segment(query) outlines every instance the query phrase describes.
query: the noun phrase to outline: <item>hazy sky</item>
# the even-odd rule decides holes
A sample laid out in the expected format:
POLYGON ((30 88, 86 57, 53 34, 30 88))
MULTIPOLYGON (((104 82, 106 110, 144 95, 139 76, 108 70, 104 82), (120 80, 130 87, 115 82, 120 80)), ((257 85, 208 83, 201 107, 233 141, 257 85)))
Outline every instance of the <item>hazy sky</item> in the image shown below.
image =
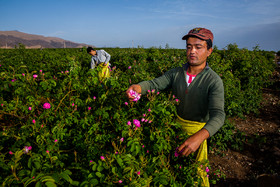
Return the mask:
POLYGON ((185 42, 181 40, 182 36, 195 27, 202 27, 209 28, 214 34, 214 44, 220 49, 224 48, 231 43, 235 43, 241 48, 251 49, 259 44, 260 49, 280 51, 280 0, 98 0, 0 0, 0 31, 16 30, 32 34, 37 34, 47 36, 53 36, 76 42, 89 44, 99 47, 133 47, 142 46, 146 48, 154 46, 157 47, 161 46, 164 48, 167 43, 174 48, 185 48, 185 42))

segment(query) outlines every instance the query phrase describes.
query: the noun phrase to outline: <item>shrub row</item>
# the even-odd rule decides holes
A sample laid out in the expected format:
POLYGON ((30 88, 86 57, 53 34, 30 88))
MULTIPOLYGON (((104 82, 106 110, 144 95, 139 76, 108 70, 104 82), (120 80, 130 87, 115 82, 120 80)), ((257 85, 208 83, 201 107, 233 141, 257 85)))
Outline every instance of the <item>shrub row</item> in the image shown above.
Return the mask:
MULTIPOLYGON (((186 62, 185 50, 173 49, 125 49, 104 49, 112 55, 112 65, 111 78, 101 82, 97 78, 98 68, 94 70, 89 69, 90 57, 84 49, 52 49, 34 50, 28 49, 0 50, 0 72, 1 86, 0 105, 1 142, 0 147, 1 173, 0 180, 3 185, 34 184, 41 186, 60 186, 71 185, 75 186, 106 185, 128 185, 132 186, 159 185, 189 186, 201 182, 196 173, 197 168, 202 163, 195 163, 193 157, 183 158, 176 157, 174 153, 176 148, 186 139, 186 135, 181 132, 180 125, 175 122, 176 116, 176 105, 179 101, 168 91, 157 93, 152 91, 137 102, 129 103, 125 95, 125 91, 131 84, 157 77, 173 67, 180 66, 186 62)), ((209 60, 209 64, 224 80, 226 103, 225 109, 228 116, 241 115, 250 112, 257 112, 260 103, 261 95, 260 89, 267 85, 267 81, 274 68, 273 57, 269 52, 254 50, 239 49, 234 45, 229 45, 228 50, 215 50, 209 60)), ((227 122, 215 140, 221 147, 226 145, 231 139, 225 141, 222 137, 230 137, 233 129, 227 122)), ((220 172, 210 170, 209 174, 211 184, 221 177, 220 172)))

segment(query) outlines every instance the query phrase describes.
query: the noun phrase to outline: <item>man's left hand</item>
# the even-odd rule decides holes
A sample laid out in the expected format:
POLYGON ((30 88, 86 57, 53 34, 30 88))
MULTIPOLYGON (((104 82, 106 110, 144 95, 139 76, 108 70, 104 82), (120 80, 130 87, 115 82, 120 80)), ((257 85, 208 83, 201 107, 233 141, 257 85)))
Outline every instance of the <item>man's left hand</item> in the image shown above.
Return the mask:
POLYGON ((185 141, 178 149, 178 154, 179 152, 181 156, 187 156, 192 153, 196 151, 199 147, 202 142, 209 137, 209 132, 205 129, 201 129, 201 130, 194 134, 185 141))

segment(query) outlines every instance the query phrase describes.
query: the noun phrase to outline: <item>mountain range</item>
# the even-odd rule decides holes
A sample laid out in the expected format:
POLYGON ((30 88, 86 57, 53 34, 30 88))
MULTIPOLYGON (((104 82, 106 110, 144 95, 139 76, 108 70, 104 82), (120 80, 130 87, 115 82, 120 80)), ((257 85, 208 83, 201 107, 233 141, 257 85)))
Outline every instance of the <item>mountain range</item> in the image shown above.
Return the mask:
POLYGON ((20 44, 22 44, 27 48, 80 48, 82 47, 93 46, 81 43, 77 43, 66 40, 56 37, 46 37, 41 35, 29 34, 17 31, 0 31, 0 48, 14 48, 20 44))

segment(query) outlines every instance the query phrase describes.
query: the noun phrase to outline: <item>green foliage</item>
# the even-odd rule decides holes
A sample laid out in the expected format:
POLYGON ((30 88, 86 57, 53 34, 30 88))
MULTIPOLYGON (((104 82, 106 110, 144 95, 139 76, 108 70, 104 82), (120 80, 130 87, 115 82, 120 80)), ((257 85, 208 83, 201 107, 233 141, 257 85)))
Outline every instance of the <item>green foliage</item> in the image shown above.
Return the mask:
MULTIPOLYGON (((89 69, 89 56, 84 49, 52 49, 34 50, 21 48, 13 50, 0 49, 0 122, 1 128, 0 161, 1 173, 0 180, 3 185, 14 186, 20 185, 51 186, 87 186, 96 185, 103 186, 121 184, 135 186, 158 186, 163 185, 184 186, 191 186, 201 182, 196 173, 198 163, 194 163, 194 155, 186 158, 179 158, 174 156, 175 149, 188 137, 180 129, 180 125, 175 122, 176 116, 176 100, 169 91, 158 93, 151 91, 148 95, 144 96, 136 103, 129 103, 126 97, 125 92, 129 85, 157 77, 173 67, 180 66, 186 62, 185 50, 173 49, 117 49, 106 49, 112 56, 111 62, 112 66, 111 77, 102 82, 98 80, 98 68, 93 70, 89 69), (133 120, 139 120, 142 126, 137 128, 133 125, 133 120), (43 107, 46 102, 52 106, 48 109, 43 107), (132 125, 127 126, 129 120, 132 125)), ((222 77, 225 87, 225 109, 228 116, 241 115, 245 113, 257 111, 261 97, 259 90, 266 85, 274 67, 271 62, 272 57, 269 53, 262 51, 255 51, 241 50, 234 46, 229 46, 228 50, 221 51, 215 50, 209 60, 210 66, 222 77)), ((231 144, 235 135, 233 125, 227 122, 224 126, 211 140, 221 149, 227 149, 229 141, 231 144)), ((211 178, 212 184, 218 179, 211 178)))
POLYGON ((228 116, 236 116, 234 115, 242 116, 251 112, 257 113, 260 106, 262 95, 261 89, 271 84, 270 79, 274 70, 275 70, 274 55, 272 52, 260 51, 257 47, 252 51, 245 49, 239 49, 237 45, 233 44, 229 44, 226 50, 217 50, 210 56, 209 61, 210 66, 220 75, 224 83, 225 91, 225 111, 228 116))

